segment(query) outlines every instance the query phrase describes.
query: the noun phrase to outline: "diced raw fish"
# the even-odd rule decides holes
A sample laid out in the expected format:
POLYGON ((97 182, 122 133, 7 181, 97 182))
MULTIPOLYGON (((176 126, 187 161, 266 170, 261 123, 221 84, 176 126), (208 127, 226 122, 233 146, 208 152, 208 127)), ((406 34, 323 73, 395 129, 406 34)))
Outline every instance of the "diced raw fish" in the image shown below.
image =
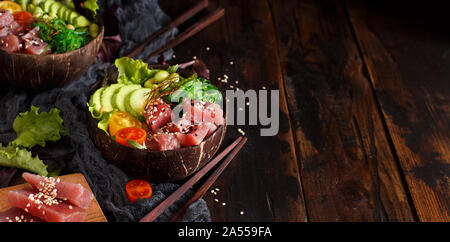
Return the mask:
POLYGON ((46 54, 48 49, 48 44, 43 41, 42 39, 35 37, 34 37, 30 40, 25 40, 24 47, 24 52, 30 54, 35 55, 39 55, 46 54))
POLYGON ((0 38, 0 49, 1 49, 8 52, 18 52, 20 48, 20 42, 18 37, 12 34, 8 34, 8 35, 1 37, 0 38))
POLYGON ((9 34, 10 33, 11 33, 9 28, 7 27, 1 27, 0 30, 0 37, 3 37, 9 34))
POLYGON ((146 144, 147 148, 153 151, 164 151, 177 149, 181 147, 180 143, 173 133, 169 133, 157 132, 159 133, 151 134, 149 135, 147 140, 145 144, 146 144))
POLYGON ((32 215, 48 222, 82 222, 85 220, 86 214, 85 210, 75 206, 70 205, 66 203, 61 200, 55 199, 45 199, 43 195, 41 198, 38 197, 40 193, 36 193, 32 190, 28 189, 21 189, 19 190, 13 190, 8 192, 8 202, 13 206, 22 209, 32 215))
POLYGON ((185 100, 183 104, 184 105, 183 114, 184 115, 194 124, 202 123, 203 119, 203 111, 205 107, 205 104, 201 102, 194 100, 185 100))
POLYGON ((182 146, 187 147, 197 145, 201 143, 203 141, 207 134, 209 129, 207 125, 203 123, 197 125, 193 125, 189 127, 187 132, 185 133, 175 133, 175 135, 179 141, 181 145, 182 146))
POLYGON ((39 30, 40 30, 39 26, 37 26, 35 27, 27 33, 21 37, 22 39, 27 40, 33 40, 33 38, 37 37, 37 38, 41 37, 39 35, 39 30))
POLYGON ((56 197, 66 202, 84 209, 88 208, 94 197, 91 191, 87 189, 80 184, 65 182, 61 181, 57 178, 47 177, 43 177, 32 173, 24 172, 22 176, 33 188, 39 191, 50 194, 55 191, 56 197))
POLYGON ((215 124, 216 125, 220 125, 224 124, 223 111, 219 104, 212 103, 206 103, 205 107, 203 110, 203 122, 210 122, 215 124))
POLYGON ((39 218, 35 217, 21 209, 13 207, 1 213, 0 214, 0 222, 45 222, 39 218))
POLYGON ((207 122, 203 123, 208 127, 208 131, 206 137, 204 138, 208 137, 216 131, 218 127, 213 123, 207 122))
POLYGON ((4 9, 0 9, 0 28, 3 27, 10 25, 14 20, 14 17, 9 10, 4 9))
POLYGON ((24 31, 24 29, 15 21, 13 22, 9 25, 9 28, 11 32, 12 33, 16 35, 22 34, 24 31))
POLYGON ((154 100, 151 104, 149 104, 145 112, 144 111, 144 116, 149 127, 151 131, 156 131, 164 126, 169 122, 171 121, 172 111, 169 105, 162 100, 162 99, 159 98, 154 100))

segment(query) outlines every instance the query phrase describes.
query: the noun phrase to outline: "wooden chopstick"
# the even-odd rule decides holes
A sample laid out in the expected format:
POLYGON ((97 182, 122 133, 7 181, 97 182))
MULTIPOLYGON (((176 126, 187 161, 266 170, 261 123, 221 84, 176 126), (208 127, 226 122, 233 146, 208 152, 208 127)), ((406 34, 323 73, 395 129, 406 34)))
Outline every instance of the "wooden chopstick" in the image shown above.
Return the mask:
POLYGON ((210 188, 236 155, 246 142, 248 138, 244 138, 230 154, 222 163, 204 183, 197 191, 192 197, 174 216, 170 221, 173 222, 177 221, 182 218, 185 212, 186 208, 194 202, 196 201, 203 196, 206 192, 210 188))
POLYGON ((218 20, 224 16, 225 10, 222 8, 216 10, 193 25, 187 29, 182 33, 178 35, 172 40, 167 43, 162 47, 147 57, 143 59, 143 60, 147 62, 150 58, 157 56, 166 51, 172 48, 173 48, 187 39, 191 37, 205 28, 211 24, 218 20))
POLYGON ((185 193, 197 182, 215 166, 219 162, 229 153, 242 141, 242 137, 239 137, 229 146, 206 165, 199 171, 195 174, 185 183, 174 192, 156 207, 149 213, 140 220, 140 222, 151 222, 155 220, 159 216, 168 208, 173 204, 185 193))
POLYGON ((139 54, 140 52, 158 36, 167 31, 178 26, 195 15, 199 12, 206 8, 209 4, 209 0, 202 0, 187 11, 185 12, 166 26, 160 29, 145 40, 128 54, 125 56, 132 58, 139 54))

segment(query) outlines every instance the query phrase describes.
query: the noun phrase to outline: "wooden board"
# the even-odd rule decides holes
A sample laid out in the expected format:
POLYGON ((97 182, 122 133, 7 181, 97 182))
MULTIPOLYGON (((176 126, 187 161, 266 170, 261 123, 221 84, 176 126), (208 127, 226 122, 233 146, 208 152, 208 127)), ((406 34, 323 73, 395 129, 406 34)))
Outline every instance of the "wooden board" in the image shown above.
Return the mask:
POLYGON ((269 1, 273 12, 277 41, 290 111, 296 136, 299 153, 298 159, 304 190, 304 195, 308 210, 309 221, 410 221, 414 220, 404 187, 384 129, 381 117, 369 81, 364 74, 362 61, 346 17, 345 10, 339 1, 322 1, 306 0, 302 1, 274 0, 269 1))
POLYGON ((450 60, 447 55, 450 47, 446 23, 447 17, 444 6, 410 3, 395 3, 391 1, 347 1, 347 7, 350 19, 365 62, 367 66, 367 72, 378 99, 380 107, 400 165, 403 171, 418 217, 420 221, 450 221, 450 177, 450 78, 450 60))
MULTIPOLYGON (((94 198, 87 210, 87 216, 85 222, 107 222, 107 221, 96 199, 94 198)), ((8 191, 19 189, 22 189, 26 184, 21 184, 19 185, 13 186, 0 189, 0 212, 2 212, 12 207, 8 204, 7 197, 8 191)), ((92 192, 86 180, 82 174, 78 173, 74 174, 66 175, 59 177, 62 181, 81 184, 92 192)))

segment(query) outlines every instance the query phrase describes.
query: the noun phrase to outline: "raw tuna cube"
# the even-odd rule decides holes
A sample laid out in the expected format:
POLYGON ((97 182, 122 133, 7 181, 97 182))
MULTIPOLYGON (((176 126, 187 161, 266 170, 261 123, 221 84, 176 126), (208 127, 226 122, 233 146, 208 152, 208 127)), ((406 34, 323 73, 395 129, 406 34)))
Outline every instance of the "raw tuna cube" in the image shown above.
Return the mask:
POLYGON ((14 17, 11 13, 11 12, 5 9, 0 9, 0 28, 8 26, 14 21, 14 17))
POLYGON ((32 215, 48 222, 82 222, 85 220, 86 214, 85 210, 75 206, 70 205, 66 203, 61 200, 44 198, 47 196, 38 197, 41 193, 36 193, 32 190, 28 189, 22 189, 20 190, 13 190, 8 192, 8 202, 13 206, 24 210, 32 215))
POLYGON ((48 49, 48 44, 43 41, 42 39, 35 37, 34 37, 30 40, 25 40, 24 47, 24 52, 30 54, 35 55, 39 55, 46 54, 48 49))
POLYGON ((203 123, 197 125, 193 125, 189 127, 187 132, 185 133, 175 133, 175 135, 179 141, 181 145, 182 146, 187 147, 191 146, 198 145, 203 141, 207 134, 209 129, 207 125, 203 123))
POLYGON ((161 133, 151 134, 149 135, 147 140, 146 143, 147 148, 153 151, 164 151, 177 149, 181 147, 180 143, 176 137, 175 138, 175 134, 171 134, 165 133, 159 132, 161 133))
POLYGON ((1 28, 0 29, 0 37, 3 37, 11 33, 10 29, 7 27, 3 27, 1 28))
POLYGON ((144 114, 147 123, 151 131, 156 131, 164 126, 169 122, 171 121, 172 111, 169 105, 162 100, 162 99, 159 98, 154 100, 151 104, 149 104, 144 114))
POLYGON ((37 38, 41 37, 39 35, 39 30, 40 30, 39 26, 37 26, 35 27, 26 34, 21 37, 24 40, 31 40, 29 41, 33 40, 33 38, 37 37, 37 38))
POLYGON ((210 122, 215 124, 216 125, 220 125, 224 124, 223 111, 220 105, 212 103, 207 103, 205 106, 204 110, 203 108, 203 122, 210 122))
POLYGON ((187 100, 183 102, 184 107, 183 111, 186 112, 182 115, 186 115, 187 118, 194 124, 202 123, 203 119, 203 111, 205 107, 205 104, 201 102, 194 100, 187 100))
POLYGON ((22 176, 34 189, 47 193, 56 192, 56 197, 66 202, 84 209, 88 208, 94 197, 92 193, 87 189, 80 184, 65 182, 59 180, 58 178, 44 177, 26 172, 24 172, 22 176))
POLYGON ((44 221, 28 213, 23 210, 18 208, 13 207, 1 213, 0 214, 0 222, 44 222, 44 221))
POLYGON ((206 137, 208 137, 216 131, 218 127, 214 124, 209 122, 205 122, 207 123, 203 123, 208 127, 208 131, 206 137))
POLYGON ((16 36, 12 34, 9 34, 3 37, 0 37, 0 49, 1 49, 8 52, 18 52, 20 49, 20 45, 19 38, 16 36))

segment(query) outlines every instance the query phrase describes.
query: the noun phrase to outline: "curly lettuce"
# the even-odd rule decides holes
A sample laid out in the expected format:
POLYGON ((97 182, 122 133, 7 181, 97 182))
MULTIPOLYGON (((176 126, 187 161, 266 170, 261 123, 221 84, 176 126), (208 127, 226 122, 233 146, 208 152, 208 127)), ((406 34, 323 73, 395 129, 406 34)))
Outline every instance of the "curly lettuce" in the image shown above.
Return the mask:
POLYGON ((155 75, 158 70, 149 70, 148 64, 139 59, 135 60, 127 57, 123 57, 115 60, 115 65, 117 68, 119 73, 117 82, 121 84, 142 84, 149 79, 155 75))
POLYGON ((66 130, 63 124, 63 120, 60 116, 60 110, 56 108, 51 109, 49 112, 43 112, 39 113, 39 107, 32 106, 30 111, 24 113, 20 113, 16 118, 13 124, 13 128, 17 135, 17 138, 10 143, 13 145, 26 148, 31 148, 38 145, 45 147, 47 141, 58 141, 62 136, 66 135, 66 130))
POLYGON ((38 156, 33 157, 32 153, 28 150, 17 147, 11 144, 5 147, 0 144, 0 166, 8 167, 12 167, 27 170, 36 173, 42 176, 48 176, 47 166, 40 160, 38 156))

